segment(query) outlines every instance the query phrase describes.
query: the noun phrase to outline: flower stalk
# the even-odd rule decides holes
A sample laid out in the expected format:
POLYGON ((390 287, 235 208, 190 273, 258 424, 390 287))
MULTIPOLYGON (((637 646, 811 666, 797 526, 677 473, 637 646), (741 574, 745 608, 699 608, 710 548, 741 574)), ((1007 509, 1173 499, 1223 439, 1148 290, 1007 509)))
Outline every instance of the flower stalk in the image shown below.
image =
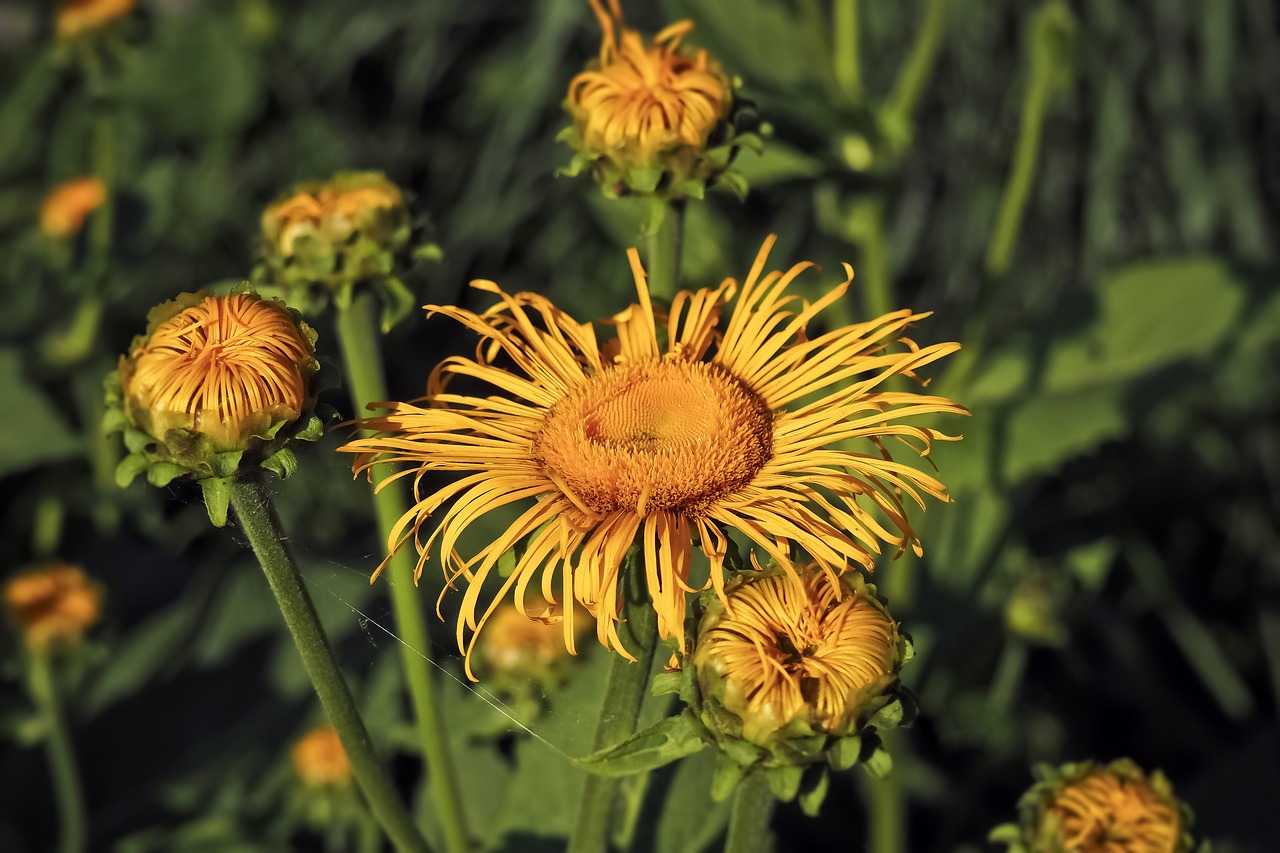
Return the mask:
MULTIPOLYGON (((619 655, 614 655, 593 746, 599 750, 618 744, 635 732, 641 706, 648 691, 649 677, 658 637, 657 615, 647 590, 640 549, 632 549, 621 568, 626 598, 622 613, 626 620, 619 630, 620 637, 636 658, 634 662, 619 655)), ((603 853, 609 849, 609 833, 614 804, 621 782, 618 777, 592 777, 584 787, 576 821, 568 848, 569 853, 603 853)))
POLYGON ((58 809, 60 833, 58 849, 61 853, 79 853, 87 849, 88 831, 88 816, 69 730, 58 697, 51 659, 47 650, 34 648, 28 656, 27 678, 29 691, 44 725, 45 742, 58 809))
POLYGON ((747 775, 737 788, 731 808, 728 830, 724 849, 726 853, 759 853, 767 848, 768 831, 776 799, 773 795, 766 773, 756 772, 747 775))
POLYGON ((398 851, 426 852, 428 848, 376 754, 370 737, 339 669, 292 554, 284 543, 286 539, 267 492, 258 477, 251 476, 235 479, 230 488, 230 503, 266 576, 310 678, 351 762, 355 777, 369 802, 371 810, 398 851))
POLYGON ((858 0, 838 0, 834 3, 832 28, 834 36, 833 62, 835 78, 842 93, 851 101, 855 101, 861 96, 862 90, 860 75, 858 0))
MULTIPOLYGON (((410 551, 402 549, 391 556, 388 565, 392 604, 401 640, 401 658, 415 714, 419 739, 429 773, 433 775, 431 790, 448 852, 457 853, 469 849, 468 836, 455 766, 444 734, 443 716, 430 676, 430 642, 414 582, 415 563, 410 551)), ((382 360, 378 347, 375 326, 378 308, 374 293, 361 293, 344 309, 337 311, 337 327, 346 376, 349 382, 354 405, 387 399, 382 360)), ((392 473, 382 468, 371 471, 375 508, 384 549, 398 520, 408 511, 401 485, 379 486, 392 473)))
POLYGON ((647 255, 650 295, 669 302, 681 284, 681 277, 686 207, 685 200, 676 200, 666 203, 661 220, 647 237, 647 255))

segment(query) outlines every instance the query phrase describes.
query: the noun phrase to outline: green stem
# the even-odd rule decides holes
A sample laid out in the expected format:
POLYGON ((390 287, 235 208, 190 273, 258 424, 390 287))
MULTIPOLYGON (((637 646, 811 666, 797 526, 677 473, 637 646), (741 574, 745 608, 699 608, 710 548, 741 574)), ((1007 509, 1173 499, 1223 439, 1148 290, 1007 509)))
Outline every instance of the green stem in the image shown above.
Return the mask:
POLYGON ((840 89, 851 101, 856 101, 861 95, 859 48, 858 0, 835 0, 833 14, 834 54, 833 61, 835 78, 840 89))
POLYGON ((428 851, 427 847, 376 754, 370 737, 339 669, 291 551, 284 544, 286 539, 268 494, 258 478, 236 480, 232 485, 230 502, 269 583, 310 678, 351 762, 354 774, 370 805, 371 810, 398 851, 428 851))
POLYGON ((871 196, 856 203, 851 212, 849 231, 860 250, 860 267, 856 270, 855 287, 860 280, 866 315, 865 320, 882 316, 892 310, 893 300, 893 285, 888 263, 888 254, 884 228, 884 201, 878 196, 871 196))
MULTIPOLYGON (((863 794, 867 803, 870 819, 866 849, 872 853, 902 853, 907 850, 906 839, 907 834, 906 805, 897 773, 892 772, 883 779, 877 779, 865 774, 862 780, 863 794)), ((887 748, 889 739, 885 737, 887 748)))
MULTIPOLYGON (((418 734, 431 784, 430 791, 449 853, 461 853, 469 848, 468 834, 456 771, 445 735, 443 713, 431 679, 430 642, 414 578, 416 564, 409 550, 401 548, 391 558, 386 569, 390 584, 390 595, 400 637, 401 660, 415 713, 418 734)), ((357 414, 364 414, 364 405, 388 400, 377 333, 377 300, 371 293, 359 294, 347 309, 337 312, 337 327, 346 375, 357 414)), ((405 493, 399 483, 376 489, 391 472, 376 467, 371 473, 375 490, 374 501, 384 555, 395 523, 407 512, 405 493)))
POLYGON ((1053 68, 1049 60, 1033 53, 1029 80, 1022 111, 1019 135, 1010 172, 1003 191, 996 223, 988 247, 986 258, 986 271, 993 279, 1003 276, 1009 269, 1033 181, 1045 117, 1053 84, 1052 78, 1053 68))
POLYGON ((988 706, 1003 712, 1009 709, 1015 697, 1024 673, 1027 660, 1027 646, 1018 638, 1009 638, 1003 648, 988 693, 988 706))
POLYGON ((45 653, 37 651, 29 655, 28 687, 44 723, 46 748, 59 811, 60 837, 58 850, 62 853, 78 853, 87 849, 87 831, 88 817, 69 731, 60 706, 51 662, 45 653))
POLYGON ((945 27, 949 0, 927 0, 922 23, 907 59, 900 71, 892 92, 885 106, 885 111, 903 121, 908 120, 915 108, 934 65, 945 27))
MULTIPOLYGON (((641 706, 648 691, 649 677, 657 642, 657 616, 646 589, 643 570, 633 553, 622 567, 626 592, 623 613, 626 620, 618 629, 624 645, 637 659, 633 662, 615 653, 597 726, 594 746, 597 750, 616 745, 635 732, 641 706)), ((603 853, 608 850, 611 820, 621 779, 612 777, 591 777, 584 788, 577 817, 568 848, 569 853, 603 853)))
POLYGON ((681 285, 681 267, 686 203, 682 200, 669 203, 658 227, 647 237, 647 268, 649 289, 651 296, 670 301, 681 285))
POLYGON ((728 831, 724 848, 725 853, 756 853, 767 849, 767 838, 773 810, 776 801, 770 789, 766 774, 762 772, 754 772, 747 775, 740 783, 735 793, 730 813, 728 831))

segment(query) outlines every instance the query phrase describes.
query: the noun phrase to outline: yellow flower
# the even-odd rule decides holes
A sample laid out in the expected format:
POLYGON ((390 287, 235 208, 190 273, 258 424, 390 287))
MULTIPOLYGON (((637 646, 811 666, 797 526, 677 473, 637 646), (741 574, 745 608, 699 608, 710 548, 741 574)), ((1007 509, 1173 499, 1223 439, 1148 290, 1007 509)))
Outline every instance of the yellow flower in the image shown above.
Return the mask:
POLYGON ((102 181, 95 177, 81 177, 64 182, 48 193, 43 202, 40 213, 40 229, 45 236, 57 239, 63 239, 74 235, 80 231, 89 215, 102 206, 106 198, 106 190, 102 181))
POLYGON ((353 777, 350 763, 335 729, 331 726, 322 726, 311 730, 295 743, 291 751, 292 762, 297 776, 307 786, 326 786, 345 787, 350 785, 353 777))
POLYGON ((1149 775, 1129 759, 1119 759, 1105 765, 1089 761, 1059 767, 1039 766, 1034 771, 1039 781, 1021 798, 1019 823, 997 827, 988 838, 1008 845, 1010 853, 1187 853, 1196 845, 1190 831, 1192 820, 1191 810, 1177 799, 1167 778, 1157 770, 1149 775))
POLYGON ((576 75, 569 86, 568 105, 586 148, 613 153, 633 164, 651 164, 662 155, 684 146, 702 149, 715 127, 729 116, 732 99, 731 83, 717 62, 704 50, 683 51, 681 41, 694 27, 687 19, 667 26, 646 45, 639 32, 624 26, 619 0, 610 0, 607 13, 599 0, 589 0, 604 32, 597 66, 576 75))
MULTIPOLYGON (((615 336, 602 341, 591 324, 578 323, 537 293, 509 295, 487 280, 472 285, 499 297, 499 304, 480 315, 453 306, 428 306, 428 312, 453 318, 482 337, 474 358, 448 357, 430 374, 426 406, 384 402, 386 413, 361 423, 380 434, 347 443, 341 450, 357 453, 356 472, 382 462, 410 466, 397 476, 413 476, 419 502, 400 520, 388 545, 395 550, 413 537, 419 551, 418 574, 438 538, 448 585, 467 581, 457 639, 470 658, 466 632, 479 630, 509 592, 520 609, 535 577, 545 599, 581 602, 596 618, 599 641, 629 657, 618 638, 619 576, 624 556, 636 541, 662 635, 684 646, 684 619, 695 538, 711 564, 709 583, 723 594, 729 530, 736 530, 781 564, 794 542, 833 577, 854 562, 870 568, 881 541, 920 552, 902 501, 923 502, 923 494, 946 500, 941 482, 891 458, 884 440, 893 437, 924 454, 940 432, 897 422, 904 417, 965 410, 947 399, 878 388, 889 376, 906 375, 958 349, 953 342, 920 348, 901 334, 923 315, 904 310, 808 338, 805 326, 847 291, 852 276, 813 305, 784 291, 809 264, 763 274, 773 237, 768 238, 743 285, 729 278, 718 287, 676 293, 669 314, 655 313, 636 252, 629 253, 640 302, 612 318, 615 336), (470 558, 458 554, 459 536, 480 517, 512 506, 520 509, 508 528, 470 558), (527 542, 490 603, 481 606, 482 591, 503 557, 521 540, 527 542), (485 396, 449 389, 453 377, 484 381, 498 393, 485 396), (450 503, 436 531, 423 542, 419 532, 433 512, 450 503), (463 475, 444 487, 431 486, 433 471, 463 475), (723 324, 722 308, 734 306, 723 324)), ((573 652, 573 612, 562 623, 566 646, 573 652)))
POLYGON ((134 6, 133 0, 60 0, 56 16, 56 34, 61 39, 68 39, 87 31, 94 30, 123 17, 130 13, 134 6))
POLYGON ((536 675, 545 672, 563 653, 562 629, 559 624, 561 617, 551 614, 533 618, 509 603, 497 610, 488 624, 480 652, 488 671, 496 674, 511 673, 523 675, 536 675))
POLYGON ((43 650, 56 643, 78 643, 86 631, 100 620, 102 609, 102 590, 78 568, 64 563, 52 563, 40 569, 8 579, 4 587, 4 599, 12 620, 21 629, 27 646, 35 650, 43 650))
POLYGON ((706 691, 714 681, 718 704, 742 722, 741 738, 764 745, 780 728, 800 722, 806 732, 845 733, 864 707, 864 702, 894 680, 899 659, 898 625, 864 587, 847 586, 819 571, 806 571, 798 577, 782 574, 753 579, 730 588, 723 604, 714 602, 701 623, 693 662, 706 691))
POLYGON ((339 242, 349 237, 358 226, 360 214, 380 210, 391 210, 404 207, 404 197, 397 186, 376 173, 352 173, 338 177, 330 184, 308 184, 298 187, 292 195, 268 206, 262 216, 263 235, 268 245, 276 247, 281 255, 287 257, 293 255, 298 237, 321 235, 329 241, 339 242))
POLYGON ((1064 786, 1045 806, 1045 819, 1056 825, 1057 839, 1064 850, 1086 853, 1174 853, 1181 835, 1178 807, 1156 793, 1144 779, 1127 777, 1105 769, 1097 769, 1064 786))
POLYGON ((274 425, 297 420, 305 409, 307 396, 306 377, 313 369, 314 358, 311 346, 288 311, 282 305, 246 292, 223 296, 207 296, 172 314, 148 335, 136 339, 127 358, 121 358, 119 374, 129 421, 160 442, 171 429, 187 430, 207 437, 219 451, 243 449, 251 437, 263 435, 274 425))

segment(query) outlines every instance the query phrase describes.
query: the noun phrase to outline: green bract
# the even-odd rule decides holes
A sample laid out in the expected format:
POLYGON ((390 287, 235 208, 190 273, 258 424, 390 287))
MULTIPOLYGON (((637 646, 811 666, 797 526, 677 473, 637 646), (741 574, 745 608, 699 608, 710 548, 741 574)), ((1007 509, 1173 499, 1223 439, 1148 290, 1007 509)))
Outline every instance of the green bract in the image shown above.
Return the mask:
POLYGON ((262 215, 259 260, 252 275, 255 284, 280 290, 289 303, 312 313, 322 310, 331 299, 340 309, 350 305, 357 287, 369 287, 382 303, 382 325, 385 332, 409 314, 415 306, 416 296, 399 276, 417 260, 440 258, 439 247, 424 239, 425 225, 414 221, 400 188, 377 172, 340 172, 328 180, 300 184, 268 206, 262 215))

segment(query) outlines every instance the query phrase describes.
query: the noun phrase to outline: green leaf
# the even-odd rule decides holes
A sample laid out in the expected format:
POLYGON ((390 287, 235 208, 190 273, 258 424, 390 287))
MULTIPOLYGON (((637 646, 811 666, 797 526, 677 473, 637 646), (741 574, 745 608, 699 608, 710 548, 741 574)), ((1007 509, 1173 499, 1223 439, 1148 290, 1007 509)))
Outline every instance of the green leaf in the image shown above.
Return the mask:
POLYGON ((702 750, 706 745, 704 727, 688 712, 677 716, 665 718, 650 728, 638 732, 621 743, 574 760, 575 764, 592 773, 607 776, 622 776, 652 770, 702 750))
MULTIPOLYGON (((147 481, 154 487, 164 487, 174 480, 191 473, 189 469, 172 463, 157 462, 146 466, 147 481)), ((119 470, 116 475, 119 476, 119 470)))
POLYGON ((717 803, 726 801, 730 797, 746 775, 746 769, 727 755, 719 752, 717 762, 711 785, 711 797, 717 803))
POLYGON ((872 753, 861 760, 861 767, 872 776, 878 779, 885 779, 892 770, 892 758, 887 750, 882 747, 878 747, 872 753))
POLYGON ((4 412, 8 422, 5 429, 0 431, 0 477, 40 465, 58 461, 78 454, 82 448, 81 441, 65 424, 43 393, 25 373, 21 354, 17 349, 3 348, 0 352, 0 411, 4 412))
POLYGON ((400 279, 388 276, 381 279, 377 286, 382 305, 381 316, 381 330, 384 335, 412 313, 418 301, 415 295, 400 279))
POLYGON ((297 471, 298 463, 295 455, 289 448, 284 448, 262 461, 262 467, 276 474, 283 479, 289 478, 297 471))
POLYGON ((666 790, 662 808, 659 814, 653 849, 681 853, 696 853, 707 849, 723 830, 729 817, 729 804, 725 802, 714 802, 711 796, 713 779, 716 771, 717 755, 712 750, 692 756, 678 764, 666 790))
POLYGON ((751 186, 762 187, 794 180, 805 180, 817 177, 823 171, 823 165, 821 160, 783 143, 772 140, 759 156, 747 157, 739 157, 733 167, 751 186))

